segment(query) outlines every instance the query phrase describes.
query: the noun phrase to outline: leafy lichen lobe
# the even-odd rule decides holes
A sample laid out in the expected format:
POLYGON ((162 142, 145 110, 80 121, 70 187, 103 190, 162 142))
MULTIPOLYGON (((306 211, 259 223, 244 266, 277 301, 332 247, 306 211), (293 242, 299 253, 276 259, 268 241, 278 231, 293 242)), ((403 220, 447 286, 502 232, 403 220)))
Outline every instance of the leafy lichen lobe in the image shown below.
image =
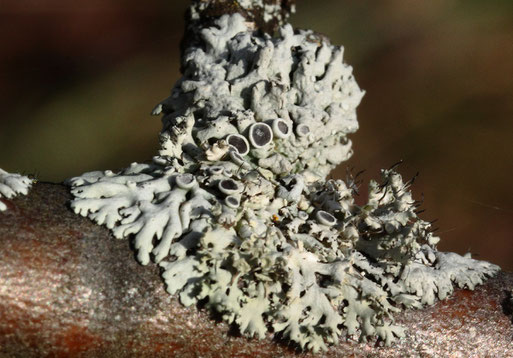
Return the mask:
MULTIPOLYGON (((27 195, 29 190, 32 186, 33 180, 24 175, 18 174, 9 173, 1 169, 0 170, 0 198, 4 197, 8 199, 12 198, 18 195, 27 195)), ((0 200, 0 212, 7 210, 7 206, 0 200)))

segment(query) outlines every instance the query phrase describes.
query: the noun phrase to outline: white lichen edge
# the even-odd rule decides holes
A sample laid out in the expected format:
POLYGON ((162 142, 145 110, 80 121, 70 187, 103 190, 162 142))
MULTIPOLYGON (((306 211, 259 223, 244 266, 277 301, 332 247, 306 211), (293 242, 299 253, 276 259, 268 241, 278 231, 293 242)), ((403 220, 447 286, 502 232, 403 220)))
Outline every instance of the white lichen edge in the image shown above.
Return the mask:
POLYGON ((382 184, 371 181, 367 205, 359 206, 353 202, 354 185, 352 181, 326 180, 326 174, 351 155, 351 144, 346 136, 357 129, 355 109, 363 95, 351 74, 351 68, 342 62, 342 51, 309 31, 294 32, 287 24, 276 38, 251 32, 240 15, 223 16, 214 27, 202 29, 203 45, 186 50, 183 78, 175 86, 170 97, 156 107, 155 114, 164 113, 160 155, 149 164, 134 164, 119 172, 93 172, 68 180, 74 199, 70 205, 75 212, 108 227, 119 238, 134 236, 138 261, 147 265, 152 259, 164 269, 163 277, 169 294, 177 294, 185 306, 205 300, 208 308, 218 311, 227 322, 236 323, 245 335, 263 338, 269 330, 296 342, 300 347, 317 351, 339 341, 340 335, 359 335, 361 340, 377 336, 387 344, 404 334, 402 327, 393 324, 393 313, 405 308, 420 308, 451 295, 454 285, 471 289, 499 270, 497 266, 452 253, 438 252, 435 246, 439 239, 430 230, 431 225, 418 217, 408 186, 394 170, 382 170, 382 184), (230 135, 245 136, 251 144, 250 152, 241 154, 224 140, 230 135), (256 123, 264 123, 277 130, 276 120, 284 121, 291 130, 290 135, 270 135, 266 126, 259 127, 262 131, 249 130, 256 123))
MULTIPOLYGON (((5 198, 10 199, 18 195, 27 195, 30 188, 33 182, 33 180, 25 176, 18 174, 12 174, 0 169, 0 199, 5 198)), ((4 202, 0 201, 0 211, 5 211, 7 207, 4 202)))

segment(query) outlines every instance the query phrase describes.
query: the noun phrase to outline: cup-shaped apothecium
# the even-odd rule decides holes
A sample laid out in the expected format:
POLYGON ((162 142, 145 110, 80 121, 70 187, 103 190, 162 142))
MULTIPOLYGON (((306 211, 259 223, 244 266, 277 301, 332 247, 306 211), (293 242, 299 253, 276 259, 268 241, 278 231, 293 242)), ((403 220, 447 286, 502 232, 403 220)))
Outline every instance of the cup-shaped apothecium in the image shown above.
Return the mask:
POLYGON ((228 144, 234 147, 240 155, 245 155, 249 153, 250 146, 249 145, 248 141, 244 136, 237 134, 232 134, 228 136, 226 140, 228 144))
POLYGON ((284 120, 280 118, 277 118, 279 119, 275 119, 272 123, 272 126, 274 135, 278 138, 285 139, 289 137, 291 133, 291 129, 289 124, 284 120))

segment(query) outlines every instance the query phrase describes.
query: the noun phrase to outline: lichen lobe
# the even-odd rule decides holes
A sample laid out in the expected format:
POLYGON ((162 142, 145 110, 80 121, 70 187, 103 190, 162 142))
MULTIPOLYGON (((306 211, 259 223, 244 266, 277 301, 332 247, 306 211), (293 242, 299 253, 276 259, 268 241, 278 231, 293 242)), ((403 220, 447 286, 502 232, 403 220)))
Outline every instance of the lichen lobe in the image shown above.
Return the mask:
MULTIPOLYGON (((27 195, 30 188, 32 186, 33 180, 24 175, 18 174, 9 173, 1 169, 0 170, 0 198, 5 198, 10 199, 18 195, 27 195)), ((8 209, 5 203, 0 200, 0 212, 8 209)))
POLYGON ((143 265, 153 260, 161 265, 168 293, 177 294, 185 306, 206 300, 206 306, 220 313, 227 322, 236 323, 245 335, 263 338, 268 331, 286 337, 301 347, 317 351, 337 342, 341 335, 358 335, 362 340, 377 336, 387 344, 403 334, 403 329, 393 323, 392 314, 404 308, 419 308, 445 298, 453 292, 453 285, 471 289, 499 269, 495 265, 436 250, 438 239, 431 231, 431 225, 419 218, 407 183, 392 169, 382 171, 382 183, 370 182, 368 202, 363 206, 356 205, 353 198, 355 188, 351 180, 325 180, 330 171, 352 154, 350 134, 357 130, 356 109, 363 95, 354 79, 351 67, 342 62, 342 48, 333 46, 310 31, 294 31, 290 25, 282 26, 277 37, 256 33, 239 14, 221 17, 216 23, 201 30, 201 43, 185 50, 184 57, 184 74, 173 89, 171 95, 154 109, 154 114, 163 114, 160 152, 149 165, 135 163, 120 172, 92 172, 69 180, 75 199, 70 203, 74 211, 110 228, 118 239, 134 235, 138 259, 143 265))

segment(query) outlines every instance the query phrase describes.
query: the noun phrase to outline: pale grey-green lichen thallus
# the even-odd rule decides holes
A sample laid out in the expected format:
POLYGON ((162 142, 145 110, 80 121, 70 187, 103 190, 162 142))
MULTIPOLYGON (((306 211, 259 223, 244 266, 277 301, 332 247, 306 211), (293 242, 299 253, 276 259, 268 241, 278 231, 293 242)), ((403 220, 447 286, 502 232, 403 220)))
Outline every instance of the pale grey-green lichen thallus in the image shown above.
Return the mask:
MULTIPOLYGON (((237 0, 236 3, 237 7, 243 10, 247 15, 251 15, 251 13, 257 9, 259 14, 261 14, 263 21, 266 23, 273 20, 277 20, 279 24, 284 24, 290 14, 283 11, 283 4, 279 1, 249 0, 237 0)), ((208 1, 195 1, 190 5, 191 20, 201 20, 201 13, 211 7, 212 3, 208 1)), ((290 4, 290 12, 295 13, 295 4, 290 4)))
POLYGON ((403 328, 393 324, 392 313, 410 307, 420 308, 452 293, 454 284, 471 289, 498 270, 496 266, 455 254, 438 252, 435 247, 439 239, 430 232, 430 224, 417 217, 415 202, 401 176, 392 170, 382 170, 382 183, 371 182, 368 203, 361 207, 353 203, 354 184, 340 180, 326 180, 327 173, 353 153, 347 135, 357 130, 356 109, 363 95, 353 77, 351 68, 342 62, 342 50, 310 31, 294 31, 290 25, 284 25, 276 38, 255 33, 240 15, 225 15, 214 26, 201 30, 203 44, 185 50, 183 76, 174 87, 170 96, 155 108, 154 114, 164 114, 160 154, 149 164, 134 164, 120 172, 92 172, 69 180, 74 198, 71 205, 76 212, 110 228, 118 239, 134 234, 138 260, 147 265, 152 257, 164 268, 163 276, 170 294, 179 294, 182 304, 189 305, 205 299, 208 307, 221 313, 227 322, 236 322, 244 334, 263 338, 269 329, 311 350, 325 349, 327 343, 336 343, 341 335, 359 335, 362 340, 377 336, 388 344, 403 333, 403 328))
MULTIPOLYGON (((33 180, 25 176, 18 174, 12 174, 0 169, 0 199, 5 198, 9 199, 14 197, 18 195, 27 195, 30 188, 33 182, 33 180)), ((4 202, 0 201, 0 212, 5 211, 7 207, 4 202)))

